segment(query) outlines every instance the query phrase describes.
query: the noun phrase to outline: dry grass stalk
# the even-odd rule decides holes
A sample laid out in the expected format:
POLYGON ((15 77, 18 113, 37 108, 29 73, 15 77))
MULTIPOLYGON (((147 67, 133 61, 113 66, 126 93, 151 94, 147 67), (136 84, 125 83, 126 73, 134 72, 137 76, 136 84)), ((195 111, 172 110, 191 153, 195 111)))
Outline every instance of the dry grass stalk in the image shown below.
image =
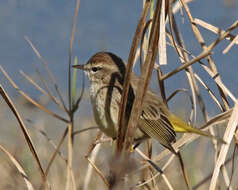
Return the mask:
MULTIPOLYGON (((136 52, 137 47, 139 43, 140 37, 142 33, 145 22, 146 17, 150 6, 151 5, 151 1, 146 1, 143 10, 142 15, 140 19, 135 33, 130 52, 129 56, 128 61, 124 82, 125 81, 123 85, 123 91, 122 95, 120 108, 118 121, 118 134, 117 151, 120 152, 124 149, 125 151, 126 149, 125 145, 128 144, 124 141, 127 139, 125 139, 127 132, 127 128, 125 120, 126 107, 127 103, 127 98, 129 90, 130 78, 130 76, 132 72, 133 64, 136 52)), ((130 126, 129 123, 128 126, 130 126)))
POLYGON ((5 76, 14 88, 25 98, 30 102, 41 110, 54 117, 66 123, 70 122, 69 121, 63 117, 55 113, 48 109, 44 106, 34 100, 22 90, 18 87, 16 83, 12 80, 5 70, 3 69, 1 65, 0 64, 0 69, 5 76))
POLYGON ((209 190, 215 190, 221 166, 224 164, 226 156, 227 156, 228 150, 231 143, 233 137, 235 133, 236 128, 238 124, 238 103, 237 101, 232 112, 232 114, 230 118, 226 129, 224 135, 224 139, 227 143, 228 144, 223 144, 220 151, 218 158, 216 162, 215 168, 213 174, 210 185, 209 190))
MULTIPOLYGON (((60 100, 62 105, 63 105, 65 111, 66 109, 67 113, 68 111, 65 105, 64 101, 62 97, 62 93, 60 91, 55 79, 53 75, 48 67, 47 63, 46 62, 40 54, 36 47, 34 45, 26 35, 25 37, 24 37, 27 42, 31 47, 41 62, 50 79, 50 80, 53 85, 60 100)), ((42 77, 42 81, 44 81, 43 79, 42 77)), ((39 76, 41 76, 40 73, 39 76)), ((44 82, 45 84, 47 83, 45 82, 44 82)))
POLYGON ((39 158, 35 149, 33 143, 29 134, 22 119, 20 115, 16 109, 13 103, 8 95, 2 87, 0 84, 0 93, 3 98, 13 113, 17 120, 21 128, 21 130, 23 133, 25 139, 32 154, 36 162, 40 173, 42 178, 42 181, 45 187, 46 190, 48 185, 47 183, 47 179, 41 165, 39 158))

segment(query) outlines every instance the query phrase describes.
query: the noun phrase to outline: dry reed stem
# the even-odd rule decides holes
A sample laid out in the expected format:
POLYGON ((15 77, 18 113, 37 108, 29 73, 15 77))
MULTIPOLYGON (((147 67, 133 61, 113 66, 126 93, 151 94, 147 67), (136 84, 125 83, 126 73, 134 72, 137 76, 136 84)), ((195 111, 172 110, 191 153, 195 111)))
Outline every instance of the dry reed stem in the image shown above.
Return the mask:
MULTIPOLYGON (((164 171, 159 168, 159 170, 158 170, 155 168, 158 168, 158 166, 156 167, 154 167, 158 172, 159 171, 166 184, 170 190, 173 190, 173 188, 171 184, 166 176, 163 172, 164 171)), ((147 161, 151 161, 149 162, 151 165, 152 162, 153 161, 142 152, 137 148, 136 147, 136 151, 140 154, 138 155, 143 156, 141 157, 147 161)), ((154 166, 154 164, 152 165, 154 166)))
POLYGON ((39 158, 35 149, 33 143, 25 125, 20 115, 16 109, 12 101, 5 91, 0 84, 0 93, 3 98, 13 113, 17 120, 21 128, 21 130, 23 133, 24 137, 31 152, 33 156, 35 161, 36 161, 38 168, 42 178, 43 183, 45 187, 45 189, 47 189, 48 181, 47 183, 47 178, 44 172, 40 162, 39 158))
POLYGON ((221 169, 225 183, 227 189, 229 190, 233 190, 232 186, 231 188, 230 185, 231 182, 229 178, 228 172, 224 164, 221 166, 221 169))
MULTIPOLYGON (((211 179, 213 173, 211 172, 210 174, 205 177, 199 182, 195 185, 193 186, 193 190, 196 190, 197 189, 204 184, 209 180, 211 179)), ((224 165, 226 165, 232 161, 233 161, 234 156, 237 156, 237 153, 235 154, 231 157, 225 161, 224 165)))
POLYGON ((234 103, 236 100, 235 96, 231 93, 229 89, 224 85, 222 81, 217 78, 218 74, 219 75, 218 73, 214 73, 209 67, 203 64, 200 64, 203 68, 211 77, 212 78, 213 78, 216 83, 220 88, 223 92, 224 92, 231 98, 234 103))
POLYGON ((71 36, 70 41, 69 55, 68 70, 68 98, 69 106, 69 110, 72 110, 72 106, 71 99, 72 101, 71 90, 71 68, 72 70, 71 66, 72 52, 74 39, 76 28, 77 22, 77 18, 79 11, 80 0, 76 0, 75 13, 74 12, 73 24, 71 36))
MULTIPOLYGON (((170 30, 175 32, 176 39, 177 39, 178 44, 177 46, 171 31, 171 34, 168 33, 168 36, 174 48, 175 48, 181 62, 183 64, 188 61, 188 57, 185 51, 180 50, 183 49, 185 49, 185 46, 181 35, 178 30, 178 28, 173 15, 170 12, 170 30), (181 49, 180 48, 181 46, 181 49)), ((196 112, 197 108, 196 97, 197 96, 200 101, 201 97, 200 99, 200 93, 196 83, 194 79, 194 73, 191 67, 187 67, 189 68, 184 71, 186 71, 186 75, 188 79, 189 84, 191 89, 192 95, 193 108, 192 111, 194 114, 194 120, 196 120, 196 112)))
POLYGON ((161 9, 161 2, 157 1, 155 12, 153 18, 151 31, 149 40, 149 44, 147 53, 141 77, 138 84, 141 88, 137 89, 130 117, 128 125, 128 130, 126 136, 126 145, 127 149, 132 145, 135 131, 137 126, 137 122, 142 110, 141 111, 142 107, 141 107, 146 91, 147 91, 154 66, 156 57, 158 52, 159 29, 159 21, 161 9))
MULTIPOLYGON (((195 35, 203 50, 206 50, 207 48, 206 44, 201 34, 196 25, 193 21, 194 20, 188 7, 186 3, 182 0, 181 1, 187 14, 189 18, 189 20, 191 24, 192 29, 195 35)), ((229 110, 228 100, 227 102, 226 94, 222 91, 220 87, 218 85, 218 89, 222 100, 227 111, 228 108, 229 110)), ((208 56, 207 59, 208 63, 210 68, 213 72, 218 73, 216 66, 211 56, 208 56)), ((221 77, 219 75, 217 78, 218 81, 221 81, 221 77)))
POLYGON ((223 54, 225 54, 230 50, 233 45, 238 43, 238 34, 227 47, 223 50, 223 54))
MULTIPOLYGON (((154 176, 142 183, 136 186, 136 188, 142 187, 143 186, 147 184, 153 180, 157 178, 156 177, 160 176, 162 174, 159 172, 157 172, 154 176)), ((162 170, 163 171, 166 169, 173 160, 175 158, 175 154, 172 154, 168 160, 163 167, 162 170)), ((137 148, 136 151, 138 150, 137 148)))
POLYGON ((57 84, 55 80, 53 75, 49 69, 47 64, 46 62, 40 54, 36 47, 33 44, 27 36, 24 36, 24 38, 33 50, 34 52, 37 56, 41 62, 48 75, 49 78, 53 85, 60 100, 62 105, 63 105, 65 111, 66 110, 68 109, 66 107, 64 101, 62 97, 62 93, 61 93, 57 84))
POLYGON ((69 121, 63 117, 53 112, 42 105, 34 100, 22 90, 18 87, 16 83, 14 82, 3 68, 0 64, 0 69, 5 76, 11 84, 17 91, 19 93, 30 102, 41 110, 58 119, 66 123, 70 122, 69 121))
POLYGON ((71 187, 71 183, 70 183, 72 178, 70 177, 72 176, 71 173, 73 173, 72 166, 73 154, 73 150, 72 133, 72 123, 69 123, 68 126, 68 141, 67 145, 68 151, 68 156, 67 169, 66 184, 65 189, 67 190, 71 190, 72 188, 76 190, 76 186, 71 187))
POLYGON ((108 188, 110 187, 110 185, 108 181, 104 175, 102 173, 91 160, 89 157, 86 157, 86 158, 91 165, 95 170, 97 174, 101 177, 103 181, 108 188))
POLYGON ((28 190, 34 190, 33 186, 29 180, 29 178, 23 168, 20 164, 14 157, 12 154, 7 151, 4 147, 0 145, 0 149, 6 154, 14 165, 16 167, 23 178, 27 187, 28 190))
POLYGON ((194 75, 196 78, 205 89, 206 89, 210 96, 218 106, 221 111, 223 111, 223 107, 222 106, 218 100, 216 96, 213 92, 208 86, 198 75, 199 74, 194 73, 196 74, 194 75))
MULTIPOLYGON (((88 190, 88 188, 90 181, 92 177, 93 168, 91 164, 88 164, 88 166, 84 180, 84 182, 82 190, 88 190)), ((91 157, 91 161, 94 163, 95 163, 97 156, 98 153, 101 147, 101 144, 97 144, 93 150, 90 157, 91 157)))
MULTIPOLYGON (((123 149, 127 149, 125 145, 127 144, 124 140, 129 141, 125 138, 128 132, 125 120, 126 109, 127 103, 127 98, 129 90, 130 80, 130 76, 132 72, 133 64, 135 57, 137 47, 139 43, 140 37, 142 33, 146 18, 151 2, 152 1, 146 1, 141 17, 138 23, 137 27, 132 43, 130 53, 128 58, 128 62, 125 77, 123 86, 123 90, 121 98, 120 108, 118 122, 118 134, 117 149, 117 153, 121 152, 123 149)), ((132 110, 132 114, 133 116, 133 112, 132 110)))
POLYGON ((162 0, 161 10, 160 21, 160 29, 159 36, 160 34, 159 41, 159 64, 162 65, 167 65, 167 53, 166 42, 166 38, 165 25, 166 27, 165 20, 165 0, 162 0))
POLYGON ((52 93, 46 83, 40 75, 39 75, 44 86, 45 86, 46 90, 46 91, 39 86, 33 79, 22 71, 20 69, 20 74, 29 82, 34 86, 43 94, 51 99, 55 104, 59 106, 59 107, 62 111, 66 111, 63 106, 52 93))
MULTIPOLYGON (((223 34, 225 31, 204 21, 200 19, 196 18, 192 21, 196 24, 199 25, 204 28, 211 31, 212 32, 219 35, 223 34)), ((225 39, 231 41, 235 39, 233 38, 237 37, 231 34, 229 34, 225 39)), ((237 40, 236 43, 237 44, 238 44, 237 40)))
MULTIPOLYGON (((60 151, 59 151, 61 146, 63 143, 66 136, 68 132, 68 128, 66 129, 65 130, 62 137, 61 138, 59 143, 56 148, 54 145, 55 150, 52 156, 53 157, 51 157, 46 169, 45 174, 47 177, 51 166, 52 165, 54 160, 55 160, 57 154, 61 156, 60 157, 65 161, 66 165, 67 163, 68 162, 66 158, 65 159, 60 151)), ((46 137, 48 136, 43 135, 46 137)))
POLYGON ((220 171, 220 167, 224 164, 226 156, 227 156, 228 150, 233 137, 237 126, 238 124, 238 101, 236 101, 234 108, 232 112, 232 114, 230 118, 226 129, 224 135, 224 140, 228 143, 221 146, 221 149, 217 160, 216 163, 213 174, 210 184, 209 190, 215 190, 218 178, 219 173, 220 171))
POLYGON ((222 34, 213 42, 208 46, 206 50, 205 50, 196 57, 183 65, 166 74, 164 74, 161 78, 161 80, 164 80, 185 69, 191 65, 208 56, 216 45, 229 35, 231 31, 238 27, 238 22, 235 22, 232 26, 228 28, 226 32, 222 34))

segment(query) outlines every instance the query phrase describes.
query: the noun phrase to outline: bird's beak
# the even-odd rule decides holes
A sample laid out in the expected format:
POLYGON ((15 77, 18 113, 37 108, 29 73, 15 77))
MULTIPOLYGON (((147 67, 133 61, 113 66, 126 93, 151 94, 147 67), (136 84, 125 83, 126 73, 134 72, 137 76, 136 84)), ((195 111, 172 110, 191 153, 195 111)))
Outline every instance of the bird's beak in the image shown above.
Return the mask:
POLYGON ((76 69, 85 70, 87 69, 83 66, 85 65, 73 65, 72 67, 76 69))

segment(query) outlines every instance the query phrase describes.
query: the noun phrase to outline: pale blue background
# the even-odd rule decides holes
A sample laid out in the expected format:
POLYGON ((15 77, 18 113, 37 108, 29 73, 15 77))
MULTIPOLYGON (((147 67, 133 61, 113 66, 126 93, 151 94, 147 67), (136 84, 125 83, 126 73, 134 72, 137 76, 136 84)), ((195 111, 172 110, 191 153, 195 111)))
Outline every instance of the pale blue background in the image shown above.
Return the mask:
MULTIPOLYGON (((61 87, 63 89, 67 87, 66 76, 68 59, 69 41, 71 34, 74 13, 75 1, 65 0, 59 0, 55 1, 51 0, 0 0, 0 63, 23 88, 26 83, 17 71, 22 70, 29 74, 33 73, 35 68, 34 65, 40 65, 40 62, 32 50, 24 39, 25 34, 29 37, 38 49, 46 61, 61 87)), ((134 0, 127 1, 93 0, 81 0, 75 41, 74 43, 73 54, 79 58, 79 63, 84 63, 94 53, 101 50, 106 50, 115 52, 125 60, 127 60, 133 35, 135 31, 142 7, 140 1, 134 0)), ((204 20, 223 29, 225 29, 233 23, 238 17, 238 2, 234 0, 231 6, 226 6, 223 0, 213 0, 207 1, 203 0, 197 1, 189 4, 193 16, 204 20)), ((238 50, 235 45, 228 54, 222 56, 221 51, 228 45, 228 41, 217 46, 213 56, 226 86, 237 96, 238 95, 237 64, 237 56, 238 50)), ((180 16, 176 18, 185 37, 185 42, 187 49, 196 55, 200 53, 201 49, 194 37, 190 27, 187 22, 187 17, 184 11, 185 19, 184 25, 180 16)), ((180 74, 167 80, 168 91, 171 92, 176 88, 188 87, 183 74, 180 74), (176 80, 176 86, 174 85, 176 80)), ((168 66, 161 68, 166 72, 178 66, 179 62, 177 56, 172 48, 168 48, 168 66)), ((202 28, 202 33, 208 43, 214 40, 216 36, 202 28)), ((16 92, 10 88, 3 76, 0 73, 0 82, 12 93, 16 92)), ((195 66, 196 71, 203 76, 205 80, 210 78, 199 67, 195 66)), ((39 95, 32 87, 25 90, 36 97, 39 95)))

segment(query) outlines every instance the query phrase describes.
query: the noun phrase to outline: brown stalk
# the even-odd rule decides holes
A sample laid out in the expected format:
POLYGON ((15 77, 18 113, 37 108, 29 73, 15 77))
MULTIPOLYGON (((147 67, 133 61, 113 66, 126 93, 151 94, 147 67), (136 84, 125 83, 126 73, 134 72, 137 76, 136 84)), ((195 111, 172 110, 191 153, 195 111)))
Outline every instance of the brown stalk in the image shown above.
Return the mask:
POLYGON ((72 97, 71 96, 71 71, 72 67, 71 66, 72 52, 74 39, 76 28, 77 22, 77 18, 79 11, 80 0, 78 0, 76 1, 76 5, 73 21, 73 25, 70 41, 69 55, 68 70, 68 96, 69 106, 69 110, 72 110, 72 106, 71 101, 72 97))
POLYGON ((227 31, 217 38, 217 40, 216 40, 209 45, 206 50, 205 50, 199 55, 190 61, 185 63, 185 64, 170 72, 166 74, 164 74, 161 78, 161 80, 164 80, 185 69, 191 65, 195 63, 203 58, 204 58, 210 54, 211 54, 211 52, 216 45, 229 35, 231 31, 233 31, 237 26, 238 28, 238 22, 236 22, 230 27, 229 27, 227 31))
POLYGON ((55 148, 55 150, 51 158, 50 159, 50 160, 45 171, 45 174, 47 177, 51 166, 52 165, 54 160, 55 160, 57 154, 59 154, 62 158, 66 163, 67 165, 68 160, 63 157, 62 157, 62 153, 60 152, 60 148, 63 143, 66 136, 68 132, 68 128, 66 128, 63 135, 60 140, 59 145, 58 143, 57 147, 53 147, 55 148))
POLYGON ((23 178, 27 187, 28 190, 34 190, 34 188, 32 184, 29 179, 29 178, 23 168, 20 164, 14 157, 12 154, 7 151, 4 147, 0 145, 0 150, 4 152, 9 158, 11 161, 15 166, 16 167, 23 178))
MULTIPOLYGON (((72 189, 70 182, 72 178, 70 177, 72 177, 71 173, 73 173, 72 163, 73 159, 73 150, 72 133, 73 133, 72 129, 73 129, 72 125, 73 125, 71 121, 68 125, 68 140, 67 144, 68 155, 67 170, 66 183, 65 189, 68 190, 72 189)), ((74 187, 72 188, 76 190, 76 186, 72 186, 74 187)))
POLYGON ((151 77, 155 62, 156 57, 158 52, 159 29, 160 14, 161 8, 161 1, 157 1, 155 12, 153 17, 151 33, 150 34, 148 52, 146 56, 146 57, 143 70, 142 69, 142 74, 138 85, 142 87, 137 89, 132 109, 131 114, 128 125, 128 130, 126 135, 126 139, 125 146, 128 151, 129 147, 133 144, 134 133, 136 129, 137 125, 136 126, 137 122, 142 110, 141 106, 143 101, 143 99, 148 88, 150 79, 151 77))
POLYGON ((235 133, 238 123, 238 100, 235 104, 235 105, 228 123, 224 134, 224 139, 227 143, 228 144, 223 144, 219 153, 219 155, 217 159, 213 173, 210 184, 209 190, 214 190, 216 187, 217 182, 220 171, 221 166, 224 165, 225 159, 227 155, 230 145, 235 133))
MULTIPOLYGON (((185 0, 181 0, 181 4, 182 3, 187 14, 190 22, 191 24, 192 29, 195 35, 203 50, 204 51, 208 48, 201 34, 196 25, 193 21, 194 20, 189 9, 187 5, 184 1, 185 0)), ((226 96, 226 95, 218 85, 218 89, 221 96, 223 102, 226 109, 227 111, 229 108, 228 102, 226 96)), ((211 56, 208 56, 207 59, 208 63, 210 67, 213 72, 218 73, 216 66, 211 56)), ((221 78, 222 77, 218 76, 218 80, 221 80, 221 78)))
MULTIPOLYGON (((210 180, 212 176, 212 173, 211 173, 208 175, 198 183, 194 186, 193 187, 192 189, 195 190, 197 189, 204 184, 210 180)), ((235 155, 236 156, 237 156, 237 152, 236 154, 233 154, 233 156, 229 158, 225 161, 224 165, 226 165, 232 161, 235 155)))
MULTIPOLYGON (((74 112, 72 109, 72 98, 71 89, 72 91, 71 84, 71 66, 72 52, 74 39, 76 28, 77 22, 77 18, 79 11, 80 0, 77 0, 76 3, 73 21, 73 25, 72 30, 70 41, 69 55, 68 70, 68 94, 69 112, 70 122, 68 125, 68 158, 67 171, 66 184, 65 189, 68 190, 72 189, 71 185, 70 184, 70 177, 72 177, 72 176, 71 173, 73 173, 72 167, 73 153, 73 146, 74 138, 73 134, 74 130, 74 112)), ((73 184, 73 189, 76 189, 76 186, 73 184)), ((73 179, 73 178, 71 178, 73 183, 74 182, 73 179)))
POLYGON ((43 183, 47 188, 47 178, 44 172, 40 162, 39 158, 35 149, 33 143, 25 125, 20 115, 16 109, 12 101, 5 91, 0 84, 0 93, 3 98, 13 113, 17 120, 21 128, 21 130, 23 133, 25 139, 32 154, 36 162, 40 173, 42 178, 43 183))
MULTIPOLYGON (((198 25, 199 25, 204 28, 213 32, 214 33, 219 35, 224 33, 226 31, 219 29, 221 28, 218 28, 200 19, 196 18, 192 20, 194 21, 193 22, 198 25)), ((224 39, 231 41, 233 41, 236 36, 235 36, 231 34, 230 34, 224 39)), ((238 44, 238 42, 235 43, 238 44)))
MULTIPOLYGON (((223 106, 218 100, 215 96, 215 95, 202 80, 196 73, 194 75, 197 79, 202 85, 207 90, 211 97, 215 102, 221 110, 224 110, 223 106)), ((202 61, 198 61, 200 64, 209 75, 213 78, 218 74, 213 74, 213 73, 202 61)), ((179 49, 183 51, 187 54, 194 58, 196 57, 191 53, 185 49, 181 47, 177 45, 177 47, 179 47, 179 49)), ((225 86, 221 83, 216 83, 224 90, 223 86, 225 86)), ((233 100, 235 99, 233 98, 232 98, 233 100)))
POLYGON ((31 47, 41 62, 48 75, 49 78, 53 85, 60 100, 62 105, 63 105, 64 109, 64 110, 68 110, 67 109, 65 105, 64 101, 61 94, 63 94, 60 91, 56 82, 53 75, 49 69, 47 64, 46 62, 40 54, 36 47, 34 45, 27 36, 24 36, 24 38, 31 47))
POLYGON ((90 158, 86 157, 86 158, 91 165, 95 170, 97 174, 101 177, 103 181, 108 188, 110 187, 110 185, 108 181, 104 175, 102 173, 97 167, 91 160, 90 158))
POLYGON ((125 77, 124 83, 123 86, 123 90, 121 99, 119 115, 118 122, 119 125, 117 126, 119 127, 118 132, 117 151, 117 153, 120 153, 124 148, 123 142, 124 143, 127 130, 127 125, 125 121, 125 114, 127 102, 127 98, 129 90, 130 80, 130 76, 132 72, 133 65, 134 59, 136 53, 136 49, 139 43, 140 37, 142 33, 145 23, 146 18, 151 2, 150 0, 147 0, 144 7, 141 17, 138 23, 137 27, 133 40, 129 56, 128 61, 125 77))
POLYGON ((60 109, 67 112, 67 110, 65 110, 61 103, 61 101, 60 103, 52 93, 46 83, 40 75, 40 78, 41 80, 46 90, 46 91, 39 86, 33 79, 22 71, 20 71, 20 74, 28 81, 34 86, 41 92, 46 96, 48 96, 55 104, 59 106, 59 108, 62 108, 60 109))
POLYGON ((15 82, 14 82, 3 68, 0 64, 0 69, 5 76, 11 84, 18 92, 19 93, 30 102, 41 110, 58 119, 66 123, 70 122, 69 121, 61 116, 53 112, 45 107, 34 100, 18 87, 15 82))
POLYGON ((218 100, 215 94, 214 93, 208 86, 198 75, 198 74, 195 73, 194 77, 195 75, 195 77, 200 83, 208 92, 210 95, 210 96, 218 106, 221 111, 223 111, 223 107, 222 106, 218 100))

